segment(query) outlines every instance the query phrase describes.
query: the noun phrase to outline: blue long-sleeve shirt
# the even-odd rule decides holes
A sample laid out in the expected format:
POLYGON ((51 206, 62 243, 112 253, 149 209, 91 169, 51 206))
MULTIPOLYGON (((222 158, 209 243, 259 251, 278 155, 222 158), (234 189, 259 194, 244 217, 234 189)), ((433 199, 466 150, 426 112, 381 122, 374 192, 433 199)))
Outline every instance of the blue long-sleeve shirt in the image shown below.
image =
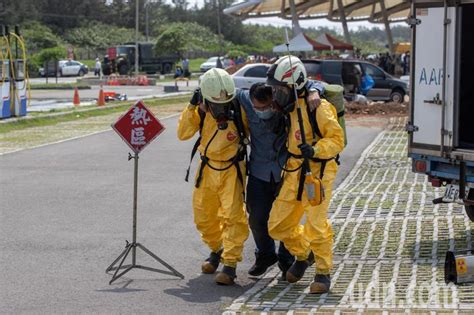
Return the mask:
MULTIPOLYGON (((278 135, 268 128, 268 124, 264 123, 257 115, 254 110, 248 90, 238 90, 236 95, 240 103, 243 107, 246 113, 248 120, 250 133, 251 146, 249 168, 251 175, 263 181, 270 182, 272 177, 275 182, 281 181, 281 169, 280 165, 284 165, 287 158, 285 143, 286 136, 284 134, 278 135)), ((306 89, 317 89, 321 96, 324 92, 324 86, 318 81, 307 81, 306 89)), ((274 115, 271 119, 277 120, 281 119, 281 115, 274 115)))

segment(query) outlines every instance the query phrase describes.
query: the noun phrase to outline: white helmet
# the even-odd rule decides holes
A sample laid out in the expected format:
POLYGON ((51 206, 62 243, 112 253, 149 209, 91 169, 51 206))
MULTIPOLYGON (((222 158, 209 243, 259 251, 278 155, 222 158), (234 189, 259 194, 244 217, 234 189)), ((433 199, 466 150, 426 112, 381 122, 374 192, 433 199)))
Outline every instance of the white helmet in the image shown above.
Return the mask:
POLYGON ((295 56, 286 56, 277 60, 270 68, 267 73, 267 85, 293 85, 295 82, 297 90, 302 89, 305 85, 307 81, 307 74, 304 65, 300 59, 295 56), (293 72, 293 78, 291 77, 293 72), (290 62, 290 57, 291 59, 291 65, 290 62))
POLYGON ((214 68, 207 71, 202 77, 200 84, 201 93, 204 99, 208 101, 213 103, 222 104, 227 103, 233 100, 235 96, 235 85, 233 79, 224 69, 214 68))

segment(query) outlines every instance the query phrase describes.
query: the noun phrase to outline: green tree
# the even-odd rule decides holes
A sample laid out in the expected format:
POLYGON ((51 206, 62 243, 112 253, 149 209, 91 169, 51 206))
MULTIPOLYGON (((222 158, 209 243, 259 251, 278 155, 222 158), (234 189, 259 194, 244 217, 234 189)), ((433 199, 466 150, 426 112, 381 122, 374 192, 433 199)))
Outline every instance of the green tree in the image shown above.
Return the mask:
MULTIPOLYGON (((135 31, 132 29, 102 24, 103 23, 90 23, 77 28, 70 30, 65 37, 67 42, 78 47, 94 50, 107 48, 107 47, 126 43, 127 42, 135 42, 135 31)), ((140 41, 144 39, 140 33, 139 39, 140 41)))
POLYGON ((61 38, 57 35, 48 27, 36 21, 23 25, 21 32, 25 41, 27 49, 31 53, 37 52, 42 49, 54 47, 61 45, 63 42, 61 38))
POLYGON ((40 52, 33 56, 32 61, 35 65, 40 66, 41 66, 47 61, 54 60, 58 60, 65 59, 67 53, 65 48, 61 46, 60 46, 55 47, 42 49, 40 52))
POLYGON ((196 51, 210 51, 214 52, 218 50, 219 40, 217 35, 213 33, 207 28, 195 23, 191 23, 171 23, 161 32, 160 36, 158 36, 155 48, 157 54, 177 54, 181 57, 185 56, 187 52, 196 51))

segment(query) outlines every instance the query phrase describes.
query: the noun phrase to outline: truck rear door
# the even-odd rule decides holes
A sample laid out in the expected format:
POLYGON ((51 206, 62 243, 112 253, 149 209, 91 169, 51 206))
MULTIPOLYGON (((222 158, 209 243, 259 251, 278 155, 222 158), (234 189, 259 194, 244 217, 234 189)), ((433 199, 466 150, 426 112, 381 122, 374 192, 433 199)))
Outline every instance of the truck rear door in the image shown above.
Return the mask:
POLYGON ((412 27, 412 68, 410 78, 411 92, 410 103, 411 101, 410 123, 416 131, 410 134, 410 152, 414 152, 435 155, 440 155, 441 141, 441 131, 442 127, 447 131, 444 136, 444 145, 452 148, 453 119, 455 55, 456 33, 456 7, 448 7, 446 12, 448 20, 446 42, 444 40, 444 25, 445 9, 442 2, 427 3, 426 1, 415 1, 412 7, 412 13, 417 20, 417 24, 412 27), (444 45, 446 49, 446 65, 445 110, 444 124, 442 121, 443 111, 442 99, 443 95, 443 71, 444 45))

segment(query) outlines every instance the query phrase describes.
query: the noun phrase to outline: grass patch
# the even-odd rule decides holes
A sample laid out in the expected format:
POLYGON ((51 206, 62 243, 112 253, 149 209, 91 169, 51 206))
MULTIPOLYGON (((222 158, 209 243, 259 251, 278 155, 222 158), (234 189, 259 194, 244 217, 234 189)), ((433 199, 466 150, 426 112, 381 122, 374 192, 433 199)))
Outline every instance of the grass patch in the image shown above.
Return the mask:
POLYGON ((43 83, 31 84, 30 86, 32 90, 66 90, 73 89, 77 87, 79 89, 91 89, 91 87, 89 84, 82 82, 78 82, 76 83, 47 83, 49 84, 43 83))
MULTIPOLYGON (((95 63, 96 63, 95 59, 90 59, 88 60, 77 60, 80 62, 88 66, 89 70, 89 71, 93 71, 95 67, 95 63)), ((103 61, 102 59, 101 62, 103 61)))
POLYGON ((189 64, 190 72, 200 72, 200 65, 206 61, 207 61, 208 58, 198 58, 194 59, 190 59, 189 61, 189 64))
MULTIPOLYGON (((22 119, 17 120, 0 124, 0 134, 6 133, 12 131, 16 131, 33 127, 38 127, 49 126, 64 122, 73 121, 90 118, 92 117, 103 116, 115 113, 122 113, 132 105, 136 101, 129 101, 125 102, 112 102, 107 104, 120 104, 119 106, 109 107, 103 107, 89 106, 92 108, 84 111, 84 107, 80 108, 66 109, 62 112, 58 110, 35 115, 34 118, 22 119), (60 115, 50 115, 54 112, 63 113, 60 115)), ((189 101, 189 95, 184 96, 165 98, 159 98, 144 100, 147 107, 151 108, 168 105, 185 104, 189 101)))

